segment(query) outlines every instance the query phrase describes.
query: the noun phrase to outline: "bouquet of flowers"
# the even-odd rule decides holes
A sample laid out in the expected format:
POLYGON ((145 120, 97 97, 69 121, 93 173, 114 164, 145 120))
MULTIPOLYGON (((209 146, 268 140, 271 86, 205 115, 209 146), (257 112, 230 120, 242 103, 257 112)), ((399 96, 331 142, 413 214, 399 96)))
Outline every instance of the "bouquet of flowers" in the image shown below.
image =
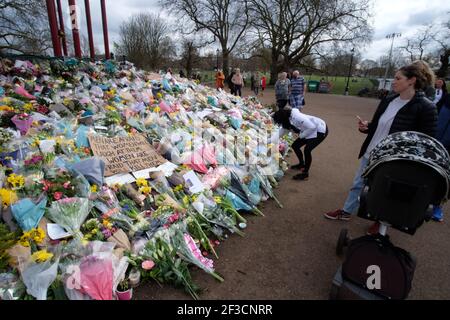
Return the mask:
POLYGON ((9 142, 10 142, 13 137, 13 135, 9 130, 2 128, 0 128, 0 152, 2 152, 4 147, 9 142))
POLYGON ((50 199, 58 201, 64 198, 69 198, 73 197, 77 195, 79 190, 77 184, 78 183, 71 175, 68 171, 63 170, 59 170, 51 177, 44 179, 40 182, 40 186, 43 191, 47 193, 50 199))
POLYGON ((26 135, 31 126, 33 122, 33 118, 28 114, 26 113, 22 113, 20 114, 16 114, 11 120, 15 125, 17 129, 21 132, 21 135, 26 135))
POLYGON ((83 236, 80 231, 80 227, 81 225, 88 215, 90 210, 89 204, 89 200, 86 198, 81 198, 74 197, 70 198, 67 198, 57 201, 52 202, 52 204, 47 213, 48 218, 67 230, 67 231, 80 238, 83 236))
POLYGON ((150 240, 144 249, 140 254, 149 261, 153 262, 154 266, 149 270, 143 272, 143 277, 155 279, 159 283, 173 283, 179 286, 183 286, 188 293, 196 300, 199 298, 197 294, 199 289, 193 282, 188 267, 188 263, 177 256, 177 251, 170 243, 171 235, 168 233, 173 233, 166 229, 150 240))

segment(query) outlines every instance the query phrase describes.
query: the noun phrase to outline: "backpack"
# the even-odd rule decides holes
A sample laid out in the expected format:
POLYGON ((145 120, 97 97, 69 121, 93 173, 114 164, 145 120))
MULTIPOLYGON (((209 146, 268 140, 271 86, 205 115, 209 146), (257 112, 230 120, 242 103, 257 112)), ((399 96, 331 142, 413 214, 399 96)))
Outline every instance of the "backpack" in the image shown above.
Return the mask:
POLYGON ((415 259, 406 251, 393 245, 387 236, 378 235, 376 236, 365 236, 352 240, 347 251, 345 260, 342 266, 342 275, 344 279, 364 288, 381 297, 387 299, 406 299, 410 291, 416 265, 415 259), (368 282, 374 279, 369 279, 375 274, 371 266, 379 267, 380 283, 380 288, 368 288, 368 282))

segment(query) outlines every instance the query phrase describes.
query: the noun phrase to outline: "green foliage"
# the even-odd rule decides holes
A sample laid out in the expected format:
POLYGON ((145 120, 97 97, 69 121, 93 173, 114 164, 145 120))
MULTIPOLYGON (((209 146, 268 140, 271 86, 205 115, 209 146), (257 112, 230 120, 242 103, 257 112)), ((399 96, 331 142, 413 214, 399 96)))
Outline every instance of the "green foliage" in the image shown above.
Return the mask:
POLYGON ((160 283, 170 283, 184 288, 194 299, 198 299, 199 287, 194 284, 191 277, 188 267, 188 263, 184 261, 179 257, 177 255, 177 251, 161 239, 158 238, 147 243, 146 248, 152 253, 151 258, 155 265, 151 270, 143 270, 142 276, 145 279, 151 278, 160 283))
POLYGON ((0 223, 0 272, 3 272, 7 270, 8 266, 9 256, 6 250, 12 247, 18 240, 20 236, 17 232, 10 232, 9 229, 6 224, 0 223))

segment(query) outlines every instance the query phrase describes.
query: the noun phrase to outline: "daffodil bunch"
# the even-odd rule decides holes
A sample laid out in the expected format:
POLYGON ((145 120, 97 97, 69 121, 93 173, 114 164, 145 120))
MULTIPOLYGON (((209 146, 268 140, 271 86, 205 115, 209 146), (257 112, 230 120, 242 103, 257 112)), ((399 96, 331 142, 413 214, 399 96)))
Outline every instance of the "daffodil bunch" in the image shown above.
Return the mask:
POLYGON ((139 188, 139 191, 143 194, 148 195, 152 190, 152 188, 148 185, 148 181, 146 179, 140 178, 136 180, 136 184, 139 188))
POLYGON ((52 258, 53 256, 53 254, 44 249, 45 250, 40 250, 35 252, 31 255, 31 259, 35 262, 40 263, 44 262, 52 258))
POLYGON ((12 204, 13 204, 18 201, 18 199, 17 194, 13 190, 2 188, 0 188, 0 198, 2 202, 3 207, 6 208, 12 204))
POLYGON ((25 247, 31 247, 33 252, 37 250, 37 245, 41 244, 44 240, 46 235, 44 230, 38 227, 39 228, 34 228, 28 231, 24 231, 18 242, 21 245, 25 247))
POLYGON ((101 230, 102 229, 102 225, 97 219, 93 218, 88 220, 82 225, 81 229, 84 235, 83 240, 89 241, 100 240, 98 241, 103 241, 104 239, 104 235, 101 230))
POLYGON ((12 173, 8 176, 7 181, 12 188, 13 190, 17 190, 21 189, 24 185, 25 184, 25 180, 24 176, 12 173))

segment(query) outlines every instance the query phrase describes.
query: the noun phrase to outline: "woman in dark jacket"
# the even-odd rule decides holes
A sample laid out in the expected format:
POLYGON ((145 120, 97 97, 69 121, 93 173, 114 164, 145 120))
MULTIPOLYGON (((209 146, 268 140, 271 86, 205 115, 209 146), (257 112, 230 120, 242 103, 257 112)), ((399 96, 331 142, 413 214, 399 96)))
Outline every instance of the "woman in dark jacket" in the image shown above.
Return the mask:
MULTIPOLYGON (((444 146, 450 155, 450 94, 445 94, 441 100, 442 102, 440 111, 438 117, 437 129, 437 133, 436 137, 444 146)), ((443 221, 443 212, 441 206, 434 206, 432 219, 441 222, 443 221)))
MULTIPOLYGON (((387 97, 381 102, 376 111, 371 122, 361 120, 359 117, 358 128, 360 132, 368 134, 361 148, 359 155, 361 159, 360 166, 356 174, 349 194, 343 208, 324 214, 326 218, 334 220, 342 220, 346 221, 350 220, 351 214, 355 214, 359 206, 359 196, 364 185, 361 175, 367 164, 370 152, 375 148, 378 143, 390 134, 401 131, 418 131, 434 137, 436 135, 437 115, 436 106, 428 99, 424 95, 423 90, 429 85, 434 83, 434 74, 425 62, 420 61, 401 68, 396 73, 393 85, 393 90, 396 94, 387 97)), ((378 225, 375 224, 370 228, 368 233, 373 234, 378 232, 378 225)))

